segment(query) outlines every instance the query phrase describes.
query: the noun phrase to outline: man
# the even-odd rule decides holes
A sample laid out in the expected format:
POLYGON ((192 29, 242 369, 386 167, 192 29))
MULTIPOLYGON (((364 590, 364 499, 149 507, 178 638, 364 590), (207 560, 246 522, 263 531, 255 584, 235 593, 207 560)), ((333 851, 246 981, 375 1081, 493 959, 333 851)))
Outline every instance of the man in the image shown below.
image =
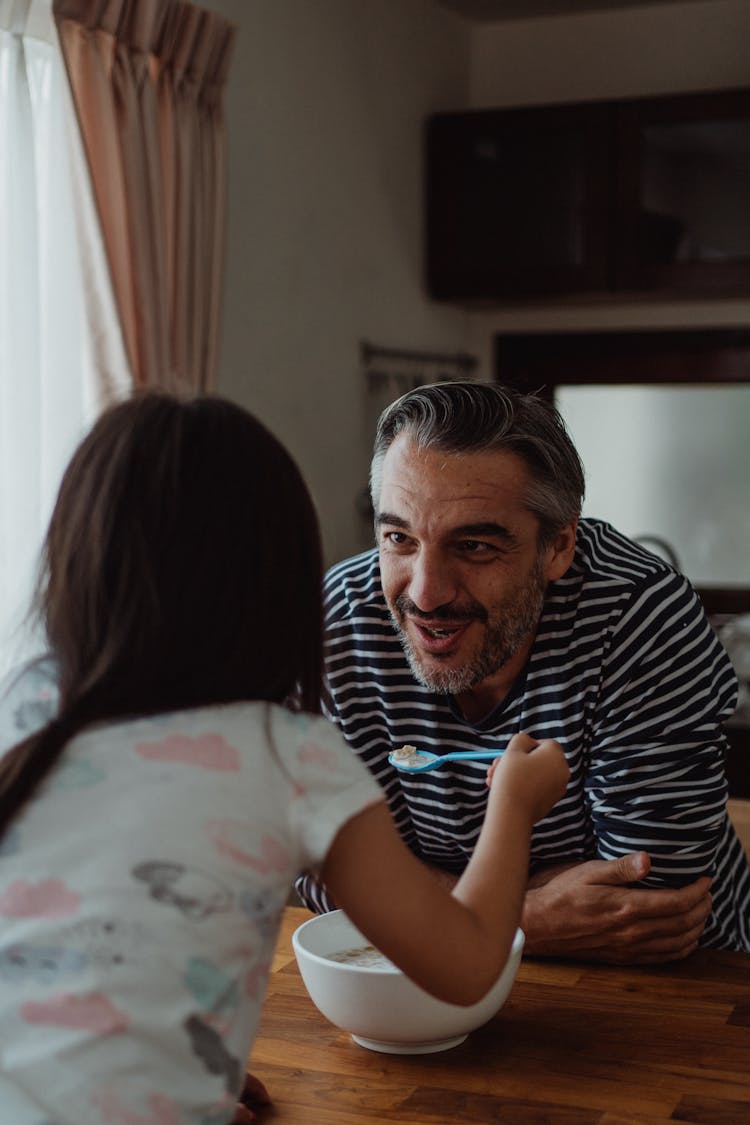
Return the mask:
MULTIPOLYGON (((488 384, 456 383, 430 386, 408 393, 386 410, 378 425, 371 477, 378 548, 332 568, 326 583, 328 710, 350 744, 384 787, 396 824, 407 843, 445 882, 455 882, 473 848, 484 813, 486 763, 453 761, 430 773, 402 774, 387 763, 390 750, 408 743, 431 752, 502 748, 516 731, 558 739, 565 749, 571 773, 567 795, 535 829, 523 921, 527 953, 636 964, 680 959, 702 945, 750 951, 750 868, 727 816, 721 724, 736 707, 736 676, 689 583, 672 568, 601 521, 579 518, 585 483, 580 460, 557 412, 540 400, 488 384)), ((297 882, 302 900, 318 911, 335 905, 309 875, 297 882)))

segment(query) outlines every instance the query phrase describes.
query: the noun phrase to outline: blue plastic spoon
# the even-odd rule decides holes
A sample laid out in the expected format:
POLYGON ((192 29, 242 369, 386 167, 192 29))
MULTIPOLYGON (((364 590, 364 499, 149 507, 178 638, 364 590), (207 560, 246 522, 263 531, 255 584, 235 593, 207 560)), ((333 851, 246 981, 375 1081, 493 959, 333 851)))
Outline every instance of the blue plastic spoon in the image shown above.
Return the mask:
POLYGON ((393 751, 388 758, 389 762, 396 768, 404 772, 414 773, 434 769, 449 761, 468 760, 492 760, 502 755, 504 750, 486 751, 452 752, 443 755, 439 755, 424 751, 417 751, 408 758, 401 758, 395 757, 393 751))

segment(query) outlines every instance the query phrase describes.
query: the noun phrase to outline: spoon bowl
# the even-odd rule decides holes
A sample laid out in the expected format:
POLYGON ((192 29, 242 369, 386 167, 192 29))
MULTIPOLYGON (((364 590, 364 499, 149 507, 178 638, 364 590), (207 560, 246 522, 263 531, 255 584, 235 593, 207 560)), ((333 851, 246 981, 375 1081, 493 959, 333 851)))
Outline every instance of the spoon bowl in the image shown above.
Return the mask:
POLYGON ((444 755, 440 755, 425 751, 416 750, 407 757, 398 757, 395 752, 389 753, 388 762, 400 771, 410 773, 422 772, 438 768, 445 762, 462 760, 489 761, 502 755, 503 749, 499 749, 491 751, 450 752, 444 755))

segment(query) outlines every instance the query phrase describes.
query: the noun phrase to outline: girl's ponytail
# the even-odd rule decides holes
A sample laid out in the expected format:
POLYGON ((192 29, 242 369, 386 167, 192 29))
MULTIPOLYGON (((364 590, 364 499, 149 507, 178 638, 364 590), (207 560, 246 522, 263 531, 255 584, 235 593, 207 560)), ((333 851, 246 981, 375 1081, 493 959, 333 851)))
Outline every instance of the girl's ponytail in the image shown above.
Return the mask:
POLYGON ((84 717, 76 710, 50 720, 41 730, 35 732, 8 750, 0 759, 0 839, 11 822, 37 790, 59 759, 65 746, 85 723, 84 717))

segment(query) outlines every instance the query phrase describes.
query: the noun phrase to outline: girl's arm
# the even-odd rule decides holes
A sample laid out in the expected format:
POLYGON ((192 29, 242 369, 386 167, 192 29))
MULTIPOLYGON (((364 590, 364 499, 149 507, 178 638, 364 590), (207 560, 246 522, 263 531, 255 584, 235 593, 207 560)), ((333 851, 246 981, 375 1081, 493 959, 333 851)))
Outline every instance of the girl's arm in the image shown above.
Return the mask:
POLYGON ((471 860, 452 892, 441 886, 401 840, 384 801, 369 807, 348 821, 338 832, 324 861, 322 878, 337 903, 368 939, 421 987, 443 1000, 463 1005, 476 1002, 491 988, 506 961, 520 919, 527 878, 531 829, 565 793, 569 772, 560 746, 552 740, 538 742, 525 734, 517 734, 493 769, 485 821, 471 860))

